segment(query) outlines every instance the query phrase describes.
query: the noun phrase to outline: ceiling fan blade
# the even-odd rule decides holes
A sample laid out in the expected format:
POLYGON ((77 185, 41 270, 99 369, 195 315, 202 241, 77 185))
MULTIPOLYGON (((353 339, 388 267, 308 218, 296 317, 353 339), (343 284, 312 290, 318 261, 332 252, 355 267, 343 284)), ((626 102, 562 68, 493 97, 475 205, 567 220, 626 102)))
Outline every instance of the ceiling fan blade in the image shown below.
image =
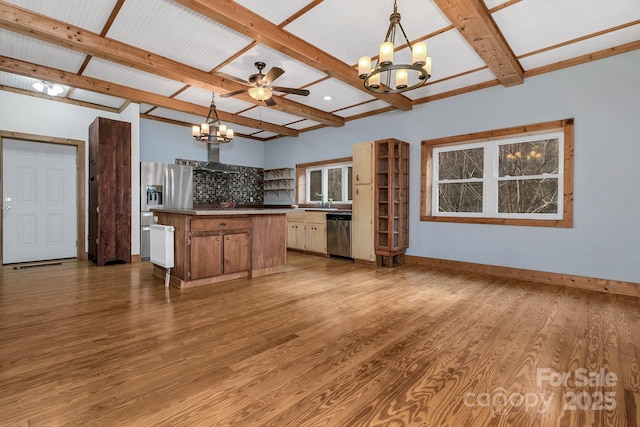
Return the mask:
POLYGON ((272 89, 272 90, 284 93, 299 95, 304 96, 308 96, 310 93, 310 91, 305 89, 299 89, 283 87, 274 86, 270 88, 272 89))
POLYGON ((247 84, 247 80, 236 77, 225 73, 219 72, 214 72, 213 74, 226 80, 234 81, 235 82, 245 85, 247 84))
POLYGON ((226 98, 235 96, 243 93, 246 92, 246 89, 241 89, 243 90, 238 90, 231 92, 219 95, 220 98, 226 98))
POLYGON ((276 102, 272 99, 274 98, 269 98, 265 100, 264 101, 267 106, 275 106, 276 104, 276 102))
POLYGON ((262 83, 267 86, 268 86, 275 80, 285 72, 284 70, 278 67, 272 67, 262 79, 262 83))

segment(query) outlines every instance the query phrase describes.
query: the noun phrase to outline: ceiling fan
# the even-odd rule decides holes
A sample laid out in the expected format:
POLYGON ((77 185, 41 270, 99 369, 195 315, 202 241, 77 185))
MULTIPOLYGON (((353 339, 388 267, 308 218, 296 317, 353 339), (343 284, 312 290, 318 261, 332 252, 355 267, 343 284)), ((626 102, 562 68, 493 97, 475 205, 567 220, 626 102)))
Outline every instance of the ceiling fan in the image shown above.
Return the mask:
POLYGON ((278 67, 273 67, 264 75, 262 71, 267 65, 263 62, 254 62, 258 72, 249 76, 248 81, 253 87, 246 89, 239 90, 220 95, 221 99, 238 95, 247 91, 251 97, 259 101, 264 101, 267 106, 277 105, 271 96, 273 91, 304 96, 308 96, 310 94, 309 90, 292 88, 277 86, 271 86, 274 80, 281 76, 285 71, 278 67))

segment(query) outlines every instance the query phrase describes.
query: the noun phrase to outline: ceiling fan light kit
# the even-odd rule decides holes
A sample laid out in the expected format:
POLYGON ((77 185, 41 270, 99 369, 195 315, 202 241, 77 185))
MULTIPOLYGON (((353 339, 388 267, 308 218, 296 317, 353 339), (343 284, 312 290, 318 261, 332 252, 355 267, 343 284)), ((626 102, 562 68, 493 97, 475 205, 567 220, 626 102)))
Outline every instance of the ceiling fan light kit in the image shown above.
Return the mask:
POLYGON ((248 90, 249 95, 253 98, 259 101, 264 101, 272 97, 272 91, 269 89, 265 87, 253 87, 248 90))
POLYGON ((52 96, 57 96, 61 95, 64 91, 63 87, 57 84, 51 83, 44 81, 36 81, 32 86, 36 91, 41 92, 45 92, 46 90, 47 95, 52 96))
POLYGON ((310 92, 308 90, 277 86, 271 86, 272 82, 286 72, 281 68, 277 67, 273 67, 264 75, 262 71, 267 65, 263 62, 255 62, 254 65, 258 69, 258 73, 249 76, 248 81, 252 86, 251 88, 238 90, 221 95, 222 98, 232 97, 247 92, 254 99, 258 101, 263 102, 268 106, 273 106, 277 103, 272 99, 273 91, 304 96, 308 96, 310 92))
POLYGON ((212 99, 207 117, 203 123, 199 125, 192 125, 192 135, 197 141, 219 143, 230 143, 234 136, 234 129, 229 128, 224 124, 221 123, 217 113, 214 98, 215 95, 212 91, 212 99))
POLYGON ((427 46, 425 42, 417 42, 411 45, 401 24, 401 16, 397 11, 397 1, 394 1, 394 11, 389 17, 390 22, 384 42, 380 44, 377 65, 372 70, 372 61, 370 56, 361 56, 358 62, 358 75, 364 82, 364 87, 372 92, 381 93, 399 93, 415 89, 424 85, 431 76, 431 58, 427 56, 427 46), (397 28, 399 28, 405 41, 411 52, 411 64, 394 64, 395 37, 397 28), (417 82, 409 84, 411 75, 417 76, 417 82), (394 85, 392 85, 392 73, 394 77, 394 85), (381 76, 383 77, 384 85, 381 84, 381 76))

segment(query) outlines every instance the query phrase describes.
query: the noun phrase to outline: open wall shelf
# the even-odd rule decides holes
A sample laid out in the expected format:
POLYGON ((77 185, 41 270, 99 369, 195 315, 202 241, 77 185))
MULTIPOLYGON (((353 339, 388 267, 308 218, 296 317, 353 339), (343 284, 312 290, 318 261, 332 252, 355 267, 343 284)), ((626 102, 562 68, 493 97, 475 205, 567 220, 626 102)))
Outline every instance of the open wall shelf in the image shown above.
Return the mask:
POLYGON ((264 169, 264 193, 273 193, 280 197, 281 192, 286 194, 290 197, 292 196, 294 183, 294 168, 276 168, 272 169, 264 169))

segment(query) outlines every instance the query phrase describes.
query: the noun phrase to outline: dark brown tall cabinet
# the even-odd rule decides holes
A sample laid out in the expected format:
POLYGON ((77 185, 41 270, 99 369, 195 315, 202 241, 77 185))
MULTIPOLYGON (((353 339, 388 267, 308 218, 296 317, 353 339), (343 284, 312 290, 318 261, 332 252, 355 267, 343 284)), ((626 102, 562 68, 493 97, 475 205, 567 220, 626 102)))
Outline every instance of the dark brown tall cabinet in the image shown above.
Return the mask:
POLYGON ((131 262, 131 123, 98 117, 89 127, 89 168, 88 255, 99 267, 107 263, 131 262))
POLYGON ((391 266, 404 263, 404 255, 409 245, 409 161, 410 144, 395 139, 375 140, 374 166, 375 170, 375 245, 376 260, 378 265, 391 266))

